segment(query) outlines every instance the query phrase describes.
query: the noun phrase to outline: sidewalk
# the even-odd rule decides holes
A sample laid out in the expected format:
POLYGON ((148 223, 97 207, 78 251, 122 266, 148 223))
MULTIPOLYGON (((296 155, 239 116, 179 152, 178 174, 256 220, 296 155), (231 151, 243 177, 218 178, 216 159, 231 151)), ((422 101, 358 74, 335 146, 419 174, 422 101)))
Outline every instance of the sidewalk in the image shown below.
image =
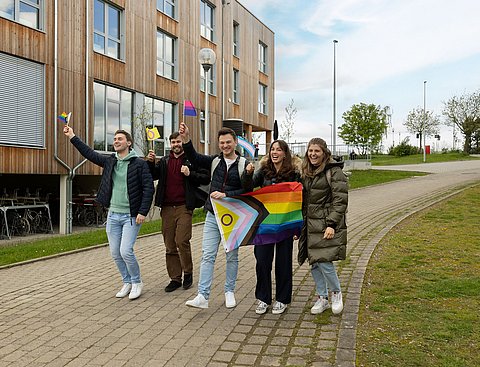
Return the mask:
MULTIPOLYGON (((340 276, 344 295, 345 309, 341 315, 335 316, 328 310, 326 323, 320 323, 309 313, 314 293, 314 284, 306 264, 300 269, 294 261, 294 293, 292 303, 283 315, 255 315, 255 263, 252 247, 241 248, 236 295, 238 306, 227 310, 224 305, 225 255, 219 251, 209 306, 205 311, 184 307, 185 301, 196 295, 196 288, 165 293, 163 289, 168 282, 165 266, 163 239, 160 235, 145 237, 138 241, 137 250, 146 291, 138 300, 117 299, 113 296, 121 285, 118 273, 106 247, 1 270, 0 307, 0 366, 288 366, 355 366, 356 328, 363 278, 370 256, 379 240, 403 218, 444 198, 471 184, 480 182, 480 161, 458 162, 444 172, 351 191, 348 216, 349 230, 348 260, 343 262, 340 276)), ((198 280, 203 225, 194 227, 192 243, 195 268, 194 283, 198 280)))

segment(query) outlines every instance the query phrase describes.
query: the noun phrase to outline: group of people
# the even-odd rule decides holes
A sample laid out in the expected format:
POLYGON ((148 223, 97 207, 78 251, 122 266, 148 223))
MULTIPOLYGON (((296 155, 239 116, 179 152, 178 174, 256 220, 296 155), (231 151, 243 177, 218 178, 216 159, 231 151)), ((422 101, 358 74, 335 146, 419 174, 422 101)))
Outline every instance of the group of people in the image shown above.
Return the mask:
MULTIPOLYGON (((209 192, 205 199, 206 216, 203 231, 202 251, 197 296, 186 302, 186 306, 203 309, 208 308, 216 258, 221 241, 221 234, 215 216, 211 200, 234 196, 276 183, 297 181, 303 183, 303 197, 302 210, 304 222, 298 243, 298 260, 301 265, 308 259, 318 295, 310 313, 317 314, 331 307, 334 315, 344 310, 340 284, 333 261, 346 259, 347 230, 345 217, 348 203, 348 187, 346 177, 342 170, 343 162, 335 160, 323 139, 315 138, 310 140, 303 160, 291 154, 288 144, 282 140, 275 140, 270 146, 269 152, 260 160, 258 169, 236 152, 237 136, 231 128, 223 128, 218 131, 219 155, 206 155, 195 152, 187 125, 181 122, 179 130, 170 136, 170 154, 157 161, 152 150, 145 159, 134 152, 132 136, 122 129, 115 132, 113 145, 115 153, 107 156, 96 152, 80 140, 69 125, 64 126, 64 133, 83 156, 103 169, 97 200, 109 209, 106 228, 111 255, 121 274, 123 285, 115 297, 135 299, 141 295, 143 287, 139 265, 133 250, 139 230, 150 208, 154 193, 153 181, 158 180, 154 204, 161 208, 162 229, 166 250, 166 266, 170 281, 165 288, 166 293, 182 287, 189 290, 193 283, 193 267, 190 243, 192 232, 192 215, 194 208, 199 206, 198 187, 210 183, 209 192)), ((272 303, 272 266, 275 257, 275 296, 272 308, 272 314, 282 314, 291 302, 293 286, 292 273, 293 241, 294 237, 275 243, 254 246, 257 282, 255 289, 257 301, 256 314, 265 314, 272 303)), ((235 289, 238 271, 238 249, 226 253, 225 306, 230 309, 236 306, 235 289)))

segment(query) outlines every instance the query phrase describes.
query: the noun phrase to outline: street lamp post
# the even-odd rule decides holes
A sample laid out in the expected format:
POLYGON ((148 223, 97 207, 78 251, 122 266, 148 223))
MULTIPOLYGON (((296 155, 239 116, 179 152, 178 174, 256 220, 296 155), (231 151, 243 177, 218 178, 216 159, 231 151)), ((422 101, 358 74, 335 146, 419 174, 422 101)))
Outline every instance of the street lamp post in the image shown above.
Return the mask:
POLYGON ((208 48, 203 48, 199 51, 198 58, 198 62, 202 65, 204 72, 204 76, 205 108, 204 117, 205 123, 204 140, 205 148, 204 152, 207 156, 209 153, 209 108, 208 101, 209 103, 208 92, 208 73, 212 67, 215 63, 216 59, 216 54, 212 49, 208 48))
POLYGON ((329 123, 328 125, 330 126, 330 142, 333 147, 333 125, 329 123))
POLYGON ((423 162, 426 162, 426 138, 425 134, 426 122, 426 85, 427 81, 425 79, 424 84, 423 99, 424 104, 423 109, 423 127, 422 131, 423 139, 423 162))
POLYGON ((332 142, 333 148, 332 152, 335 156, 336 152, 336 99, 336 45, 338 42, 338 40, 333 40, 333 94, 333 127, 332 142))

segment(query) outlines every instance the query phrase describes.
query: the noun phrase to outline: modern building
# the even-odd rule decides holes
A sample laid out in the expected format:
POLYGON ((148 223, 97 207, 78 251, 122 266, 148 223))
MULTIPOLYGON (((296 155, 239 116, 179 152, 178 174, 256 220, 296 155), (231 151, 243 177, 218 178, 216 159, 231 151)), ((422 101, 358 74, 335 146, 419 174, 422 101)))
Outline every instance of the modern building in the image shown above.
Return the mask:
POLYGON ((56 118, 63 112, 72 113, 70 123, 77 135, 99 152, 113 151, 111 144, 115 130, 122 128, 134 133, 136 151, 143 155, 152 145, 159 156, 168 152, 168 135, 177 129, 180 121, 185 120, 192 132, 192 139, 198 151, 204 152, 207 143, 210 155, 218 151, 216 133, 223 126, 231 126, 251 142, 252 132, 266 131, 266 143, 271 142, 274 117, 274 33, 236 0, 1 0, 0 5, 0 195, 28 190, 32 192, 39 189, 44 193, 50 192, 57 201, 51 203, 54 221, 60 223, 60 233, 69 233, 71 229, 71 210, 68 204, 76 194, 88 193, 97 187, 101 169, 84 160, 63 135, 63 123, 56 118), (210 48, 216 53, 216 62, 207 74, 197 58, 201 48, 210 48), (145 127, 157 127, 161 137, 153 142, 146 139, 145 127), (198 116, 183 116, 184 100, 192 101, 198 116), (208 90, 207 142, 205 142, 205 83, 208 90))

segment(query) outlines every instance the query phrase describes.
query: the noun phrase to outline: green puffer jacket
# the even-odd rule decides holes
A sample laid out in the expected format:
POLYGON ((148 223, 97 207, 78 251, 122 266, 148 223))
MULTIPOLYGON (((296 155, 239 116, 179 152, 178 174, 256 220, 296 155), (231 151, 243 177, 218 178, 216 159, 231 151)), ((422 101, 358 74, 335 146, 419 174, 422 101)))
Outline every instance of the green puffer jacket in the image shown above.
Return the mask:
POLYGON ((342 170, 344 163, 331 159, 326 166, 324 171, 312 178, 306 177, 303 181, 303 203, 302 207, 304 223, 299 241, 298 261, 301 266, 308 258, 310 265, 318 262, 325 262, 345 259, 346 255, 347 233, 346 218, 346 214, 348 203, 348 185, 347 178, 342 170), (324 239, 323 237, 326 227, 331 227, 335 229, 335 234, 333 239, 324 239), (326 171, 330 169, 331 175, 331 184, 327 181, 326 171))

